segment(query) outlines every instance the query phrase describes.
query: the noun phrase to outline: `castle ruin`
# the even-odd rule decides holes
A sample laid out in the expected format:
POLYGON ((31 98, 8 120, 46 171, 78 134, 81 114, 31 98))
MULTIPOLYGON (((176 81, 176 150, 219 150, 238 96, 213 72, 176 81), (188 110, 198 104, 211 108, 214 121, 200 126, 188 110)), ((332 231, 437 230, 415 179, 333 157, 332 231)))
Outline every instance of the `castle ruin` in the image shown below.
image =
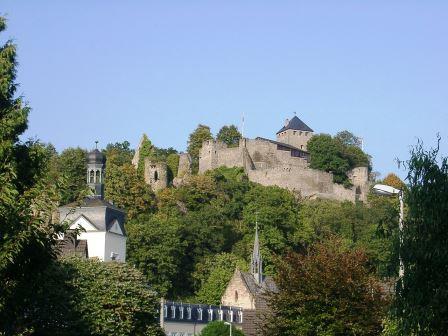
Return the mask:
POLYGON ((348 175, 353 187, 347 188, 339 184, 334 183, 332 173, 309 168, 309 154, 306 150, 308 141, 313 135, 313 130, 295 115, 291 120, 287 120, 283 128, 277 131, 277 141, 259 137, 252 139, 242 138, 238 147, 230 148, 220 141, 212 140, 205 141, 200 151, 199 166, 199 174, 222 166, 231 167, 239 167, 243 168, 251 181, 267 186, 275 185, 299 193, 304 198, 323 198, 344 201, 365 201, 369 186, 368 181, 368 167, 357 167, 350 171, 348 175))

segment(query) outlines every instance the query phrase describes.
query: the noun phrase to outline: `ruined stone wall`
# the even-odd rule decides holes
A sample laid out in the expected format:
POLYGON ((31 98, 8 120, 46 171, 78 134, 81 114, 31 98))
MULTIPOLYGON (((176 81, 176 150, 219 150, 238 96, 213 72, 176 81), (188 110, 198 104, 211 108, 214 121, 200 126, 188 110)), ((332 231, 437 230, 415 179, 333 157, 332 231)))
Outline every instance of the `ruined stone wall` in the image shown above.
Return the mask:
POLYGON ((234 167, 243 167, 243 155, 242 151, 240 147, 228 148, 227 145, 221 142, 212 140, 204 141, 203 145, 200 151, 199 160, 199 174, 204 173, 205 171, 217 168, 221 166, 234 167))
POLYGON ((190 175, 191 173, 191 158, 189 154, 187 153, 180 153, 179 155, 179 159, 178 168, 177 177, 182 178, 187 175, 190 175))
POLYGON ((148 158, 146 158, 145 161, 144 178, 146 183, 149 184, 154 192, 166 188, 168 185, 167 163, 163 162, 156 162, 152 161, 148 158))

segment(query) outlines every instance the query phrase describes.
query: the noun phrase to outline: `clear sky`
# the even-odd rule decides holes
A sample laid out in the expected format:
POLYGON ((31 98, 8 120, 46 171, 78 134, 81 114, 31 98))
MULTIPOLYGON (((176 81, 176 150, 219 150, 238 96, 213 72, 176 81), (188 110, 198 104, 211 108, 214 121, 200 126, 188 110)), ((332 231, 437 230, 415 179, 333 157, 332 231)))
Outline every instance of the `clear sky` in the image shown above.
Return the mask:
POLYGON ((35 137, 54 144, 58 150, 73 146, 92 148, 97 138, 103 146, 110 142, 128 140, 135 147, 142 133, 146 132, 155 145, 185 150, 188 136, 199 123, 209 125, 215 134, 223 124, 241 124, 241 115, 245 115, 245 136, 274 138, 276 132, 294 112, 317 133, 334 133, 347 129, 364 138, 365 150, 373 156, 374 169, 384 174, 391 171, 399 172, 394 158, 407 159, 410 148, 420 137, 428 147, 435 145, 437 132, 442 136, 441 153, 447 155, 448 149, 448 1, 315 1, 198 1, 38 0, 1 0, 0 13, 8 16, 9 28, 0 39, 13 38, 18 45, 20 92, 33 108, 26 137, 35 137))

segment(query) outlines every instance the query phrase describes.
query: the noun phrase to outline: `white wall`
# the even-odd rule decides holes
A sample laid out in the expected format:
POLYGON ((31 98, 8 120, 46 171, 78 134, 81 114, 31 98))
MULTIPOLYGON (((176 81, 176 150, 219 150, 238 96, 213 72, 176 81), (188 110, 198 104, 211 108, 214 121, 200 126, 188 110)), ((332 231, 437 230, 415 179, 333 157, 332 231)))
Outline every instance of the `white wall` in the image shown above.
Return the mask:
POLYGON ((87 240, 88 254, 89 258, 98 257, 101 261, 105 261, 105 246, 106 232, 96 231, 89 231, 87 232, 81 232, 78 236, 78 240, 87 240))

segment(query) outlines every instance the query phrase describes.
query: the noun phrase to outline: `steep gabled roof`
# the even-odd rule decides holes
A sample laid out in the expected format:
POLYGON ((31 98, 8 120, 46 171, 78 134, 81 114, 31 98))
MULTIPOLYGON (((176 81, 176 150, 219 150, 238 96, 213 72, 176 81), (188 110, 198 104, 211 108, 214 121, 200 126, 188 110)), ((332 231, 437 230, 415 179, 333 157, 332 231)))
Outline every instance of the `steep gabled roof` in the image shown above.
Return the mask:
POLYGON ((288 123, 288 124, 283 127, 277 133, 277 134, 284 131, 289 130, 289 129, 303 131, 312 132, 314 131, 301 120, 296 116, 294 116, 288 123))

